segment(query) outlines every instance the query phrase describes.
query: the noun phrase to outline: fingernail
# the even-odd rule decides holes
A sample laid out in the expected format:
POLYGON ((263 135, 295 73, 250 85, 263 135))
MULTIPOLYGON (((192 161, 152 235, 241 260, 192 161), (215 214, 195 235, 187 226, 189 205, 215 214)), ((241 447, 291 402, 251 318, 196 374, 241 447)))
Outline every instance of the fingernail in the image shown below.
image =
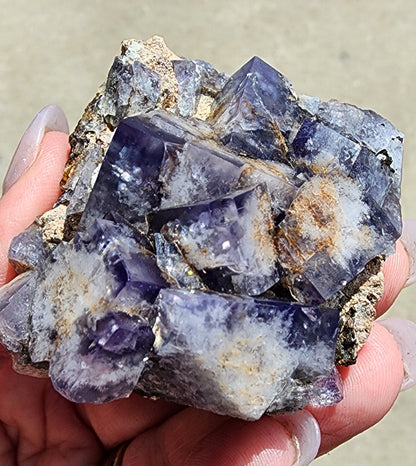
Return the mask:
POLYGON ((19 143, 11 162, 3 183, 3 194, 5 194, 22 175, 28 170, 35 160, 38 152, 39 146, 43 138, 44 134, 50 131, 60 131, 68 134, 69 130, 68 123, 65 115, 61 108, 55 105, 47 105, 37 114, 24 133, 19 143))
POLYGON ((403 362, 404 372, 404 376, 401 388, 402 392, 416 385, 416 323, 408 320, 396 317, 392 317, 378 322, 389 331, 393 337, 401 353, 403 362))
POLYGON ((407 280, 405 284, 405 287, 409 286, 416 282, 416 220, 406 219, 403 222, 403 226, 402 235, 400 241, 403 245, 408 255, 409 259, 409 275, 407 280))
POLYGON ((298 456, 296 466, 307 466, 314 460, 319 450, 321 439, 321 435, 319 425, 315 418, 307 411, 303 410, 295 413, 287 413, 275 416, 275 419, 287 429, 292 436, 298 451, 298 456))

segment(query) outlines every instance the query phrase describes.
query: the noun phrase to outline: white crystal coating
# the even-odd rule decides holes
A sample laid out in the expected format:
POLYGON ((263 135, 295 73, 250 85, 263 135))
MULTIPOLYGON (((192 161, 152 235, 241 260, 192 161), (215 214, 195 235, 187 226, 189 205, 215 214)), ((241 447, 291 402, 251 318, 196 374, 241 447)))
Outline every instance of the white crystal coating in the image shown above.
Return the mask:
MULTIPOLYGON (((259 318, 256 312, 250 312, 249 307, 256 304, 252 301, 194 291, 188 292, 181 290, 161 290, 158 300, 159 314, 153 329, 156 337, 154 347, 157 358, 161 358, 161 371, 168 371, 164 376, 172 379, 167 395, 181 399, 183 395, 179 380, 188 385, 187 390, 197 396, 193 401, 200 408, 209 403, 213 411, 224 412, 247 419, 258 419, 271 403, 286 405, 288 392, 298 390, 294 368, 308 367, 311 373, 322 374, 332 365, 333 351, 324 341, 313 340, 313 355, 306 346, 290 343, 293 323, 292 317, 281 317, 277 314, 259 318), (194 330, 202 327, 205 332, 199 333, 194 330), (186 352, 186 358, 181 357, 186 352)), ((149 378, 158 385, 157 378, 149 378)))

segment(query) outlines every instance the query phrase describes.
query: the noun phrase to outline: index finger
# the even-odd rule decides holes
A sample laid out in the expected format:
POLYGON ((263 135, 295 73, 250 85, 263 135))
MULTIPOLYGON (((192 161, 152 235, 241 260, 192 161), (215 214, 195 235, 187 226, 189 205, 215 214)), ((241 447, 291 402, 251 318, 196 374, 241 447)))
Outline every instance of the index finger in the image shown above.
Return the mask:
POLYGON ((30 168, 3 196, 0 200, 0 286, 10 280, 15 274, 8 263, 7 254, 12 238, 29 226, 37 216, 42 214, 53 206, 60 193, 60 182, 69 151, 68 135, 58 132, 47 132, 42 140, 36 160, 30 168))

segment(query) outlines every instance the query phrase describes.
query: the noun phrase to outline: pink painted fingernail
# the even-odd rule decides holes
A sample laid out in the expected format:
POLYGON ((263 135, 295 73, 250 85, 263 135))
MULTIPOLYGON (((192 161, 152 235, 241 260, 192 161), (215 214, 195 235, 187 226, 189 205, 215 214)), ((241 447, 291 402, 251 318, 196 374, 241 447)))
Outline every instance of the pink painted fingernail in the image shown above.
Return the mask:
POLYGON ((416 282, 416 220, 408 219, 403 220, 403 228, 402 235, 400 240, 404 247, 408 255, 409 259, 409 275, 404 287, 409 286, 416 282))
POLYGON ((378 322, 390 332, 394 339, 402 355, 404 371, 404 376, 401 388, 402 392, 416 385, 416 323, 408 320, 396 317, 392 317, 378 322))
POLYGON ((3 183, 3 194, 7 192, 28 169, 32 165, 36 158, 40 144, 43 138, 44 134, 50 131, 60 131, 68 134, 69 130, 68 123, 65 115, 61 108, 55 105, 47 105, 37 114, 24 133, 19 143, 11 162, 3 183))
POLYGON ((298 456, 296 466, 307 466, 314 460, 319 450, 321 439, 321 435, 319 425, 315 418, 307 411, 304 410, 293 413, 286 413, 281 415, 275 416, 275 419, 287 429, 292 436, 298 451, 298 456))

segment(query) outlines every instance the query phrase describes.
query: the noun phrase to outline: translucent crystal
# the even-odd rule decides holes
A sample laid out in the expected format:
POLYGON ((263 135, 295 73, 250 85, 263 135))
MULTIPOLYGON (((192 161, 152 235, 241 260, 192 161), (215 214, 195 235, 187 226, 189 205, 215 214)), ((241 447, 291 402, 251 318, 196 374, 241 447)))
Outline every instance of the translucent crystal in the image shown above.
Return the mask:
POLYGON ((92 101, 71 137, 72 149, 63 182, 64 192, 54 208, 13 240, 8 257, 20 275, 0 290, 0 340, 12 355, 15 369, 26 374, 49 375, 56 390, 74 402, 102 403, 130 395, 132 391, 246 419, 256 419, 265 413, 299 410, 308 404, 328 407, 342 400, 342 383, 334 363, 352 364, 370 329, 375 302, 382 292, 382 257, 391 252, 401 232, 400 188, 403 135, 376 113, 334 101, 322 102, 317 97, 297 96, 286 77, 256 56, 229 78, 206 62, 181 58, 169 51, 159 37, 146 42, 126 41, 112 67, 105 86, 92 101))
POLYGON ((142 119, 136 118, 127 119, 120 123, 119 129, 116 133, 102 165, 97 179, 81 220, 81 225, 84 229, 93 222, 95 218, 105 218, 108 213, 115 212, 126 220, 134 224, 141 224, 145 213, 157 207, 160 202, 159 195, 160 183, 158 178, 164 158, 182 146, 185 142, 177 137, 162 131, 142 119))
MULTIPOLYGON (((230 286, 225 290, 218 291, 236 292, 251 295, 259 295, 275 284, 280 277, 276 265, 277 258, 272 233, 273 225, 269 199, 263 187, 260 185, 248 190, 236 191, 233 195, 211 201, 158 211, 149 216, 149 223, 152 231, 160 231, 183 251, 186 258, 198 271, 202 271, 202 279, 205 272, 216 269, 221 279, 224 274, 230 276, 230 286)), ((218 288, 211 282, 213 289, 218 288)))
POLYGON ((215 99, 212 110, 211 119, 213 126, 223 143, 232 149, 260 159, 273 160, 284 160, 288 149, 286 140, 297 127, 302 116, 302 112, 296 103, 296 97, 288 80, 276 70, 259 58, 254 57, 233 75, 215 99))
POLYGON ((338 312, 331 309, 304 307, 299 304, 192 291, 170 289, 161 291, 157 300, 158 314, 154 328, 156 337, 153 354, 139 382, 138 388, 147 393, 218 412, 248 419, 258 419, 269 406, 274 405, 270 411, 276 412, 292 406, 293 395, 303 386, 305 395, 296 409, 301 408, 309 402, 308 390, 312 390, 313 383, 331 378, 333 374, 334 347, 338 326, 338 312), (313 356, 319 353, 319 358, 313 356))
POLYGON ((138 246, 135 232, 128 227, 106 220, 96 220, 88 230, 77 235, 71 243, 61 243, 53 252, 50 258, 44 265, 41 279, 29 302, 32 313, 29 351, 32 362, 50 361, 49 373, 55 387, 68 398, 75 401, 102 402, 128 395, 133 390, 143 366, 142 360, 151 347, 154 339, 151 328, 152 311, 151 306, 161 288, 168 285, 162 277, 152 254, 138 246))

